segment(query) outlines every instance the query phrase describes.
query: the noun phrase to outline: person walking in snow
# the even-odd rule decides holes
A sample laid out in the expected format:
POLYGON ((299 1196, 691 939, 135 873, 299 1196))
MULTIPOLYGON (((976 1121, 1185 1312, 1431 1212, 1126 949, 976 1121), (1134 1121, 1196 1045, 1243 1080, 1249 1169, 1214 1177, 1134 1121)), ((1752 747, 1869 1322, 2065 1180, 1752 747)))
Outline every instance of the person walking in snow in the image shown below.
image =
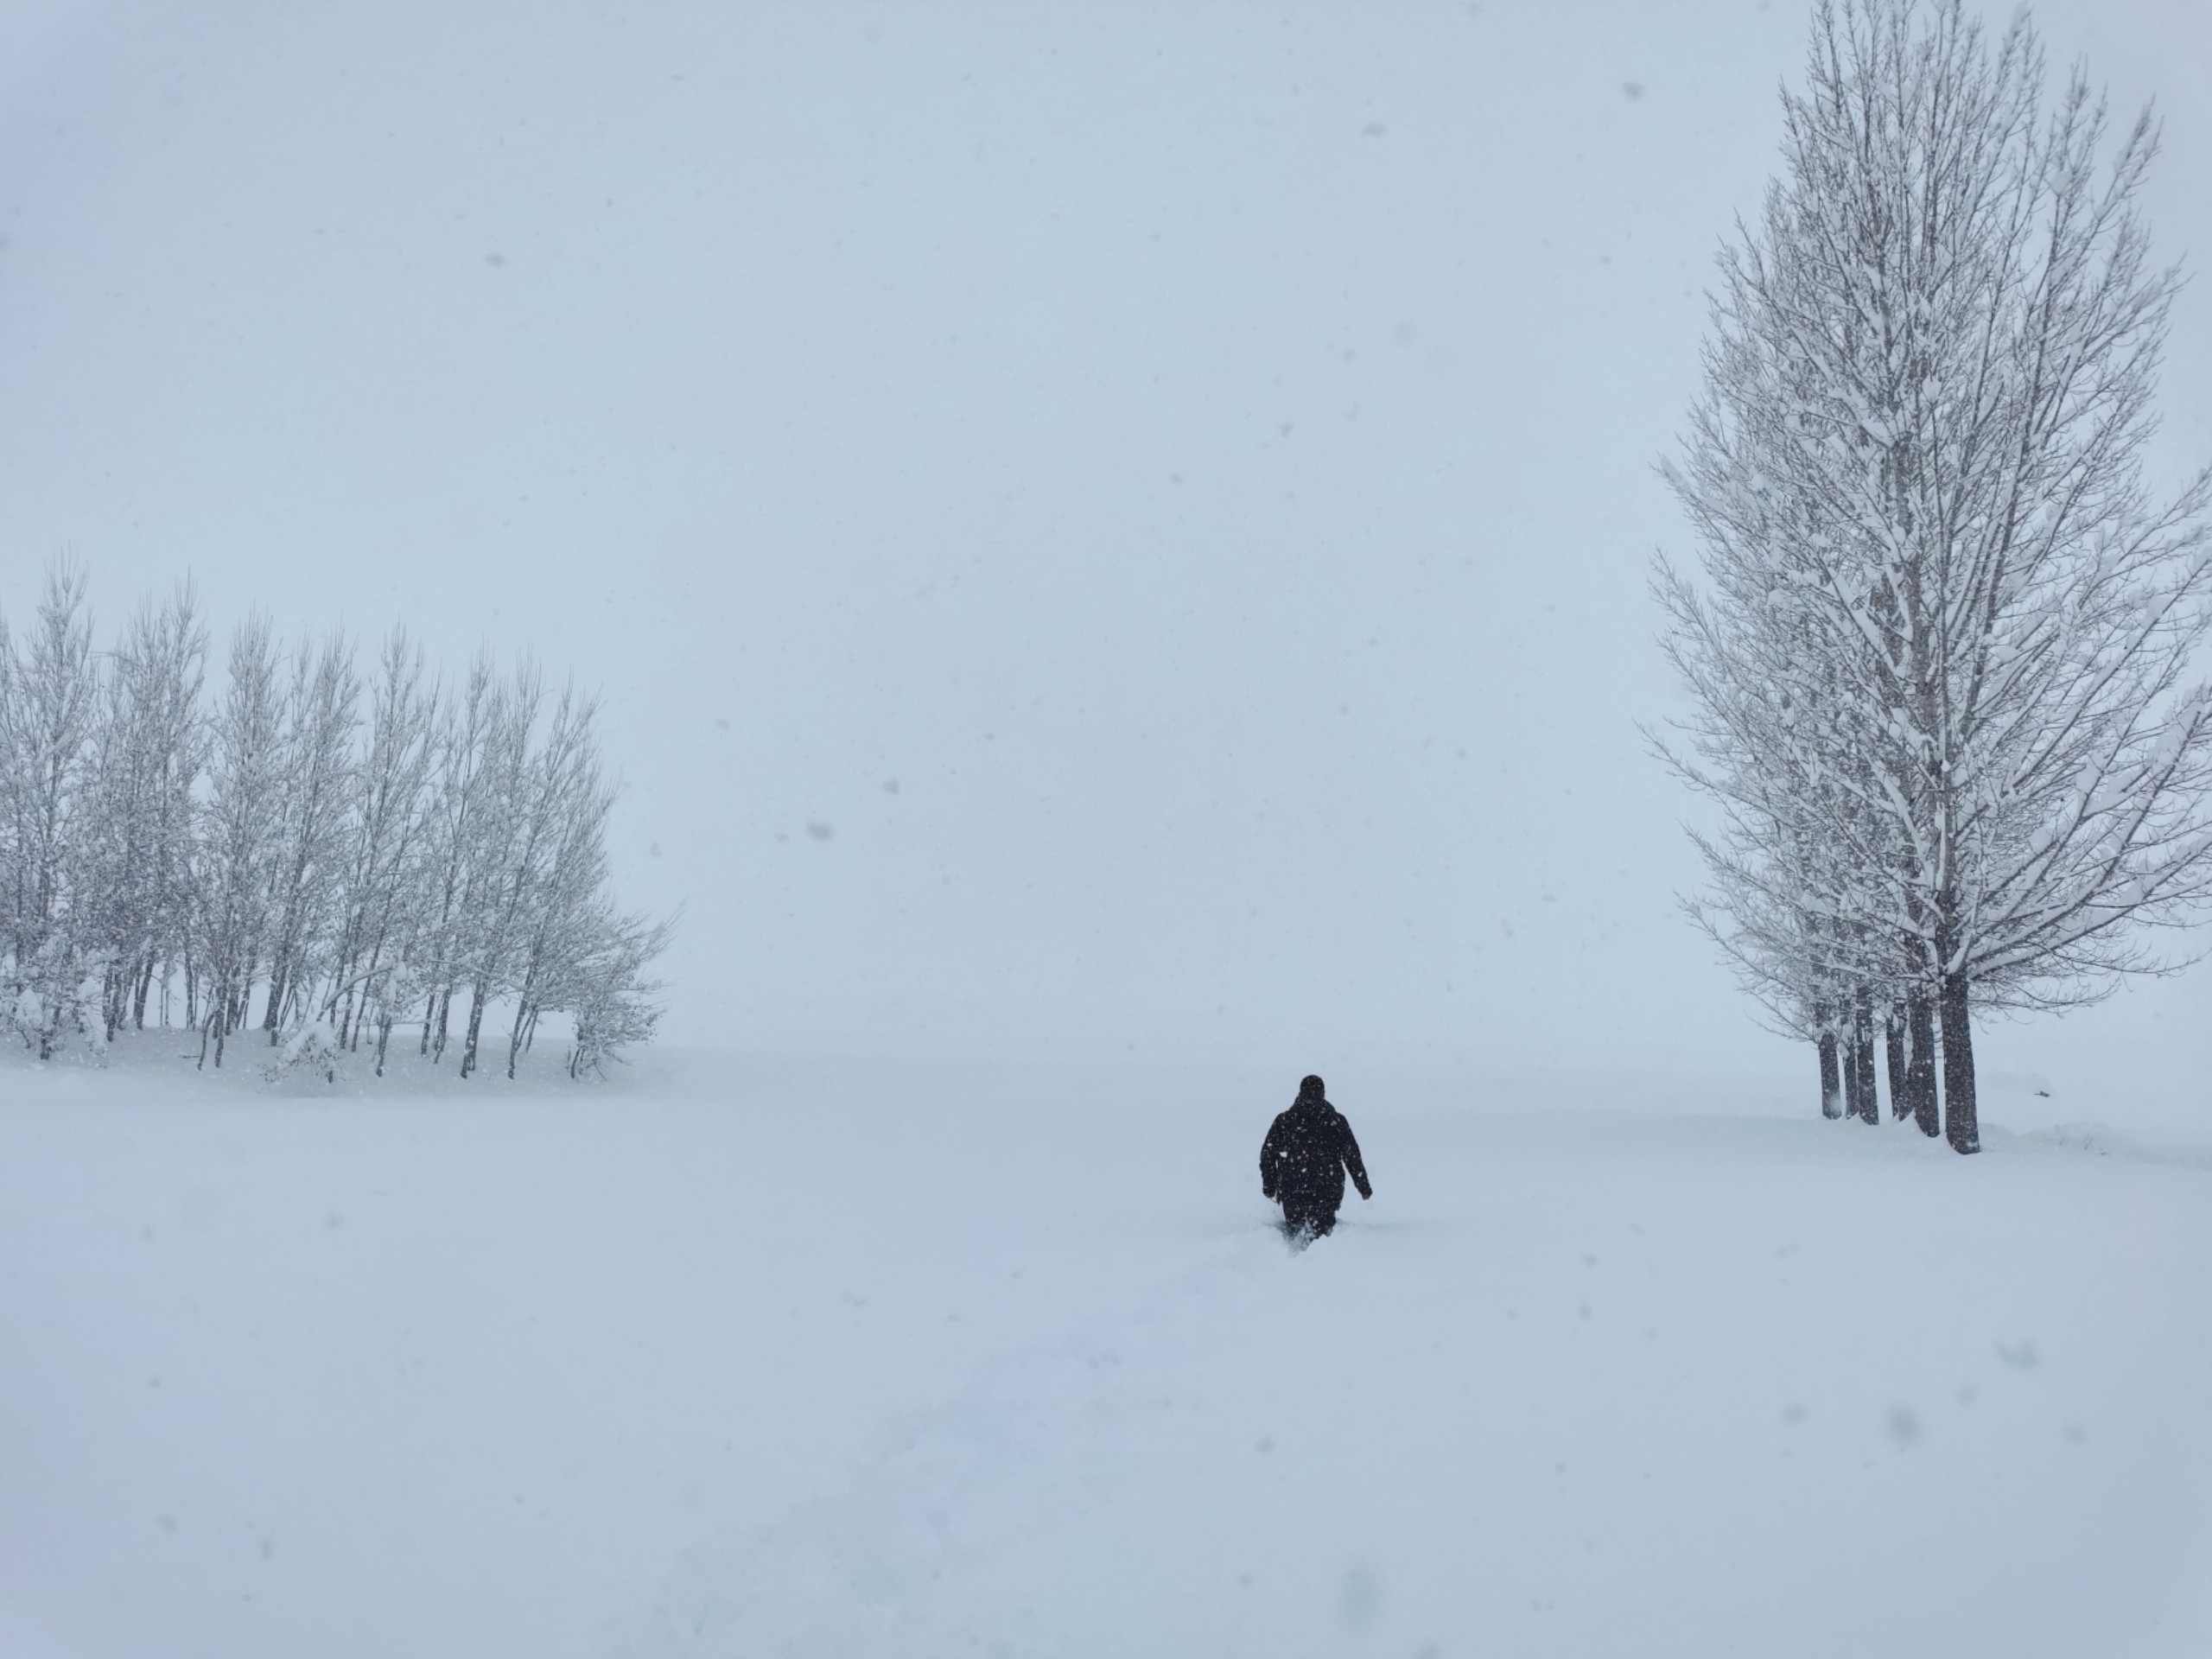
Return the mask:
POLYGON ((1325 1098, 1323 1078, 1311 1074, 1303 1079, 1295 1103, 1276 1116, 1264 1141, 1260 1157, 1262 1194, 1282 1205, 1284 1233, 1296 1244, 1331 1233, 1342 1202, 1347 1168, 1363 1201, 1371 1198, 1372 1191, 1358 1146, 1348 1122, 1325 1098))

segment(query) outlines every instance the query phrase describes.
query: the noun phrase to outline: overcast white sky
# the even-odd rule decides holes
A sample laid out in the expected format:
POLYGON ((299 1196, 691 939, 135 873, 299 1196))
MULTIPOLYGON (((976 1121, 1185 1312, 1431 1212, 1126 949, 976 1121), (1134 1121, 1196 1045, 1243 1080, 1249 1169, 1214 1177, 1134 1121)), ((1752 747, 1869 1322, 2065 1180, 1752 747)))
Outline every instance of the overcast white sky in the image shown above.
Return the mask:
MULTIPOLYGON (((487 641, 605 688, 625 899, 683 912, 669 1034, 751 1046, 1281 1057, 1293 1071, 1378 1049, 1498 1064, 1798 1064, 1757 1027, 1671 898, 1696 875, 1677 826, 1688 804, 1644 755, 1635 723, 1669 706, 1643 581, 1653 549, 1689 543, 1653 472, 1694 392, 1711 255, 1777 165, 1776 86, 1797 70, 1806 9, 1795 3, 856 5, 10 3, 0 13, 0 612, 20 618, 51 553, 81 558, 108 615, 189 570, 220 629, 256 602, 286 626, 413 627, 448 664, 487 641)), ((2158 96, 2168 137, 2149 209, 2163 251, 2212 257, 2212 10, 2190 0, 2073 0, 2036 9, 2056 60, 2082 54, 2126 106, 2158 96)), ((1990 1060, 2212 1071, 2212 967, 2057 1027, 1993 1033, 1990 1060)), ((2186 296, 2168 365, 2166 476, 2212 454, 2212 289, 2186 296)))

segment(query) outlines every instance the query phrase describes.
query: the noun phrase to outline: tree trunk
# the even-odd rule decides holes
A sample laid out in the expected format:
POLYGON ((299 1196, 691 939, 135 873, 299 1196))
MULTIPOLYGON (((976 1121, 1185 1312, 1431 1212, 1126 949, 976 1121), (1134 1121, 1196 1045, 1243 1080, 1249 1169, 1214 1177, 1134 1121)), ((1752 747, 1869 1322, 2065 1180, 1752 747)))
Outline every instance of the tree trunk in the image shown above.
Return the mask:
POLYGON ((289 950, 281 950, 273 957, 270 969, 270 980, 264 1023, 271 1047, 277 1046, 282 1020, 282 1005, 289 988, 289 950))
POLYGON ((1864 986, 1858 992, 1852 1018, 1853 1068, 1855 1092, 1852 1103, 1859 1120, 1871 1124, 1879 1124, 1878 1093, 1875 1065, 1875 1046, 1871 995, 1864 986))
POLYGON ((1886 1076, 1893 1120, 1901 1120, 1911 1114, 1912 1108, 1907 1080, 1904 1010, 1892 1004, 1884 1019, 1884 1039, 1886 1076))
POLYGON ((1964 1155, 1980 1151, 1974 1069, 1969 1020, 1968 984, 1965 976, 1955 972, 1944 976, 1940 993, 1940 1014, 1942 1027, 1944 1130, 1952 1149, 1964 1155))
POLYGON ((1836 1036, 1832 1031, 1823 1030, 1818 1039, 1821 1113, 1824 1118, 1834 1120, 1843 1117, 1842 1096, 1840 1083, 1836 1036))
MULTIPOLYGON (((348 992, 347 1017, 353 1023, 353 1046, 356 1051, 359 1046, 361 1029, 368 1024, 371 1017, 372 988, 377 982, 377 976, 381 963, 383 943, 381 939, 370 952, 365 968, 353 992, 348 992)), ((385 1007, 385 999, 379 995, 375 1000, 380 1014, 385 1007)))
POLYGON ((1930 1139, 1941 1134, 1936 1071, 1936 1048, 1933 1006, 1924 991, 1916 989, 1909 995, 1905 1008, 1909 1052, 1906 1069, 1907 1091, 1912 1116, 1917 1127, 1930 1139))
POLYGON ((219 1066, 222 1039, 232 1030, 242 1028, 249 1020, 251 988, 256 974, 257 962, 255 956, 248 955, 242 972, 234 978, 225 981, 221 1020, 219 1033, 219 1066))
POLYGON ((511 1033, 506 1072, 507 1078, 512 1081, 515 1078, 518 1061, 523 1049, 524 1034, 531 1012, 526 989, 522 997, 518 998, 517 1011, 511 1033))
POLYGON ((477 1066, 481 1022, 486 1000, 486 986, 480 980, 474 988, 460 1074, 464 1079, 473 1075, 477 1066))

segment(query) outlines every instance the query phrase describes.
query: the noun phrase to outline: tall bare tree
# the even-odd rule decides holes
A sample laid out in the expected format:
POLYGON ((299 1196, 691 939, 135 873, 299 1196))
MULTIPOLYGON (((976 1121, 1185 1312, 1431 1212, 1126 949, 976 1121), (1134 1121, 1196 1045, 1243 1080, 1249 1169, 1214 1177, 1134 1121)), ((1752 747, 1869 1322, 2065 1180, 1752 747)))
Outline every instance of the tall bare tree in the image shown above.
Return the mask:
POLYGON ((316 972, 316 949, 324 938, 326 914, 337 901, 346 830, 359 779, 355 751, 359 686, 350 645, 334 635, 318 651, 303 641, 296 648, 285 702, 278 771, 277 842, 271 869, 269 983, 264 1023, 271 1046, 278 1043, 290 1014, 305 1007, 316 972))
POLYGON ((334 970, 323 1012, 336 1025, 339 1041, 357 1051, 365 1027, 373 1024, 377 1033, 376 1067, 380 1075, 392 1027, 400 1016, 400 986, 411 1001, 416 988, 405 973, 423 926, 421 880, 429 824, 439 702, 437 689, 426 685, 422 652, 397 628, 387 640, 370 721, 369 744, 352 823, 334 970))
POLYGON ((490 656, 480 652, 472 663, 457 696, 446 709, 436 738, 435 781, 424 865, 423 920, 417 951, 424 1010, 421 1031, 421 1052, 440 1062, 448 1039, 451 1000, 471 938, 482 883, 480 849, 486 836, 486 823, 499 810, 495 741, 504 721, 505 694, 490 656))
POLYGON ((86 1024, 85 981, 95 968, 74 876, 87 832, 99 693, 86 576, 75 566, 58 562, 48 568, 45 589, 29 637, 19 652, 0 652, 0 819, 9 965, 6 1006, 0 1012, 43 1058, 49 1057, 66 1030, 86 1024))
POLYGON ((204 766, 204 720, 200 708, 206 645, 192 588, 186 583, 159 607, 142 602, 107 661, 92 760, 87 828, 77 868, 88 938, 105 968, 101 1008, 108 1037, 127 1024, 143 1027, 156 975, 186 948, 191 898, 194 791, 204 766))
POLYGON ((221 1066, 229 1034, 244 1024, 270 925, 270 901, 281 844, 283 778, 283 706, 278 660, 266 620, 256 614, 236 630, 230 649, 226 690, 213 718, 211 791, 203 818, 199 941, 203 965, 204 1001, 200 1017, 203 1065, 211 1045, 217 1066, 221 1066))
POLYGON ((2060 1007, 2106 995, 2125 973, 2158 968, 2141 930, 2187 922, 2212 899, 2212 696, 2187 678, 2212 616, 2207 474, 2160 499, 2143 477, 2157 369, 2178 274, 2152 266, 2136 200, 2157 145, 2147 112, 2113 142, 2105 107, 2078 72, 2048 105, 2042 51, 2024 16, 1992 41, 1955 0, 1824 0, 1815 11, 1805 90, 1784 94, 1784 165, 1759 221, 1724 252, 1702 398, 1673 480, 1703 544, 1707 593, 1662 564, 1670 647, 1697 701, 1683 772, 1723 805, 1726 832, 1708 842, 1717 931, 1762 982, 1809 1006, 1821 971, 1805 938, 1843 953, 1863 1090, 1872 1086, 1861 996, 1897 1028, 1898 1074, 1921 1089, 1940 1024, 1944 1131, 1959 1152, 1979 1149, 1971 1016, 1976 1007, 2060 1007), (1809 935, 1773 925, 1776 906, 1820 919, 1809 935))

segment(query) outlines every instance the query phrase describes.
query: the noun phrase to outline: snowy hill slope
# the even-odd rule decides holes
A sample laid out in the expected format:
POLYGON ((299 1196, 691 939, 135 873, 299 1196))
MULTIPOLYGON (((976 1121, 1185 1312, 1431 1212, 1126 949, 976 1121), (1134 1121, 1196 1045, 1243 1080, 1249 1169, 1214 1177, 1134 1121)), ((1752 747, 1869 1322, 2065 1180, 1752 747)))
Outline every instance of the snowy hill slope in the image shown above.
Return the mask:
POLYGON ((2212 1170, 2097 1138, 1993 1135, 1984 1158, 1963 1161, 1910 1133, 1780 1116, 1754 1089, 1679 1083, 1702 1113, 1586 1088, 1583 1110, 1515 1090, 1332 1076, 1377 1183, 1338 1236, 1294 1258, 1268 1229, 1251 1160, 1287 1080, 1222 1074, 810 1066, 670 1059, 609 1090, 522 1086, 306 1101, 134 1070, 0 1073, 0 1653, 36 1656, 1147 1654, 2187 1655, 2212 1648, 2212 1434, 2200 1398, 2212 1345, 2212 1170))

